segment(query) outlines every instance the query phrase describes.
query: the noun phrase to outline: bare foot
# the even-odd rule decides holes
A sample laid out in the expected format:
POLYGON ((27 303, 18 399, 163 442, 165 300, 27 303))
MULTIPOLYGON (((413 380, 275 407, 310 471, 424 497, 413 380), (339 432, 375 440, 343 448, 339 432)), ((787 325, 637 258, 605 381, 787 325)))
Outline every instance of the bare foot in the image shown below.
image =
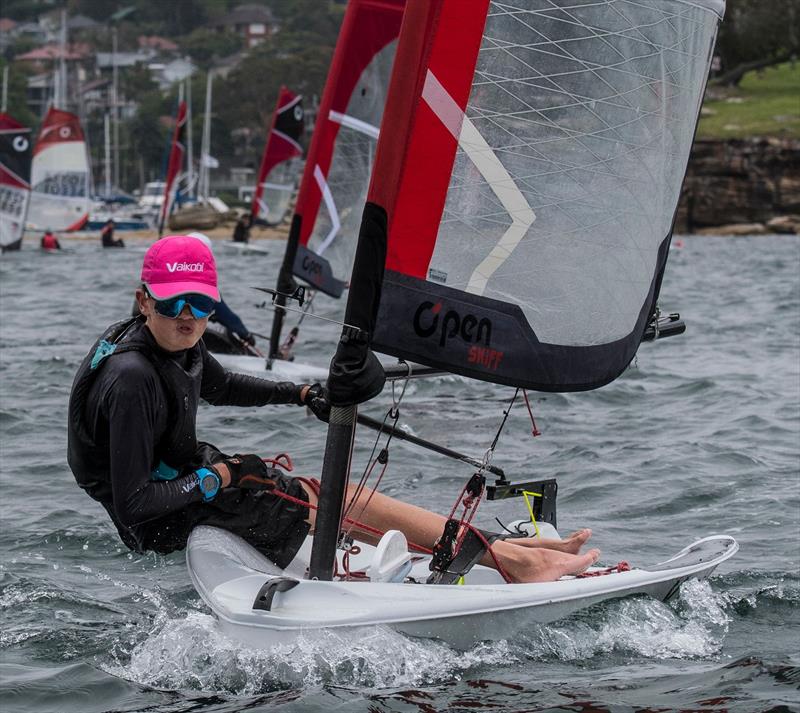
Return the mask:
POLYGON ((545 538, 524 538, 507 540, 507 542, 517 545, 532 548, 542 548, 572 554, 578 554, 582 546, 588 541, 592 534, 591 529, 585 528, 572 533, 564 539, 560 540, 545 538))
POLYGON ((508 562, 502 562, 507 572, 514 582, 544 582, 555 581, 563 576, 580 574, 599 560, 600 551, 594 548, 581 555, 538 548, 534 550, 528 550, 523 557, 511 557, 508 562))

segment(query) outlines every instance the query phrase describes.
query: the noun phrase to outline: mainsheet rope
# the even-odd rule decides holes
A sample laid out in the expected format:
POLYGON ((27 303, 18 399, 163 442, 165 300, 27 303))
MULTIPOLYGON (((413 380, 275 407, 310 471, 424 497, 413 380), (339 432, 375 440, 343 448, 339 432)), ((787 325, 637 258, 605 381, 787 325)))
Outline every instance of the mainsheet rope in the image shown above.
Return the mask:
MULTIPOLYGON (((348 525, 343 539, 351 541, 354 528, 380 538, 386 533, 355 518, 353 511, 371 476, 376 465, 380 463, 382 467, 371 493, 359 510, 358 517, 362 516, 368 506, 372 496, 379 486, 388 466, 389 447, 393 433, 389 431, 385 444, 376 457, 382 430, 377 433, 369 459, 342 518, 342 523, 348 525)), ((485 490, 482 486, 478 493, 467 493, 474 476, 463 487, 450 512, 448 519, 452 519, 460 505, 464 508, 459 521, 459 536, 454 549, 453 556, 457 555, 468 531, 472 532, 481 542, 492 559, 497 570, 506 582, 512 582, 511 578, 502 566, 488 540, 472 523, 485 490)), ((412 365, 405 363, 408 370, 398 397, 395 382, 392 382, 392 404, 385 414, 382 425, 386 426, 387 420, 392 419, 392 426, 396 428, 400 414, 399 409, 412 373, 412 365)), ((490 462, 520 389, 516 389, 513 397, 505 410, 497 431, 489 447, 484 454, 482 463, 475 475, 483 477, 483 472, 490 462)), ((349 565, 349 555, 360 553, 360 547, 351 544, 345 548, 342 558, 344 574, 338 573, 338 562, 334 564, 334 576, 345 579, 366 577, 365 572, 351 571, 349 565)), ((318 510, 318 506, 273 488, 272 494, 302 507, 318 510)), ((283 453, 272 459, 262 459, 267 463, 292 471, 293 465, 288 455, 283 453)), ((539 435, 526 391, 522 390, 532 425, 532 436, 539 435)), ((409 548, 420 553, 433 554, 433 550, 417 543, 408 542, 409 548)))

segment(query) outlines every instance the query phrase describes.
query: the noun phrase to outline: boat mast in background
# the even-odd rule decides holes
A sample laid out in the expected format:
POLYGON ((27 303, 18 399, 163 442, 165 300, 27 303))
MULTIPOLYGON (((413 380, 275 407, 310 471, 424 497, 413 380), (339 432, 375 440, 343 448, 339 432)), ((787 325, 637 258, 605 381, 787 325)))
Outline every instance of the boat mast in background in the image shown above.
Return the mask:
POLYGON ((210 168, 218 168, 218 161, 212 157, 210 152, 212 93, 213 78, 210 70, 207 76, 203 124, 201 140, 201 147, 199 171, 199 175, 197 185, 197 195, 199 200, 204 203, 207 203, 210 195, 210 168))
POLYGON ((193 147, 192 124, 193 113, 192 110, 192 78, 190 74, 185 81, 186 89, 187 114, 186 129, 186 151, 187 155, 186 174, 186 190, 187 196, 197 196, 197 188, 195 182, 195 175, 193 161, 193 147))

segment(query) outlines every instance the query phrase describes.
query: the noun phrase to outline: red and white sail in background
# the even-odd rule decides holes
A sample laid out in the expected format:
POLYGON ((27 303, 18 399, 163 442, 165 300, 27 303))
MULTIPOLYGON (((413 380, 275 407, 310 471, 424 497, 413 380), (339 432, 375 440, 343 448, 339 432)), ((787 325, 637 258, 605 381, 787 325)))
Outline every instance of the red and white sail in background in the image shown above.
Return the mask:
POLYGON ((351 0, 347 7, 319 108, 295 209, 299 232, 295 241, 297 248, 292 267, 294 274, 327 294, 338 297, 349 278, 354 256, 362 206, 365 199, 371 171, 406 0, 351 0))
POLYGON ((172 139, 165 181, 165 191, 159 218, 159 235, 162 234, 166 221, 172 210, 178 187, 178 181, 183 165, 186 152, 186 145, 185 140, 187 120, 187 104, 182 99, 179 103, 172 139))
POLYGON ((0 113, 0 247, 3 251, 16 249, 20 247, 26 219, 30 194, 30 182, 32 147, 31 129, 24 126, 6 113, 0 113))
POLYGON ((40 129, 34 150, 31 171, 31 194, 28 221, 34 229, 62 231, 79 230, 88 220, 90 204, 90 172, 84 135, 77 116, 51 106, 40 129))
POLYGON ((300 143, 304 128, 304 115, 301 96, 295 94, 285 87, 281 86, 259 171, 251 209, 252 220, 260 219, 271 224, 278 224, 285 215, 295 184, 296 167, 293 172, 288 162, 303 155, 300 143))

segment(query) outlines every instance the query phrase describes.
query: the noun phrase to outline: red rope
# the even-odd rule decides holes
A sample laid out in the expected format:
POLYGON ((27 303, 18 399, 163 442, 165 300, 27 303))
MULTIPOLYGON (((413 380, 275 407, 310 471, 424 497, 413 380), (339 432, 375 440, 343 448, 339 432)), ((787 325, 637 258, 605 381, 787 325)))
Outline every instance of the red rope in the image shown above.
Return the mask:
POLYGON ((289 472, 293 472, 293 464, 290 456, 286 453, 281 453, 273 458, 262 458, 262 461, 267 464, 277 468, 281 468, 289 472))
POLYGON ((523 389, 522 393, 523 393, 524 400, 532 423, 532 436, 536 437, 541 435, 541 433, 537 427, 527 393, 527 391, 523 389))
POLYGON ((576 578, 586 578, 600 576, 620 572, 630 571, 631 567, 626 561, 621 561, 616 565, 600 570, 587 571, 576 575, 576 578))
MULTIPOLYGON (((318 506, 273 488, 270 492, 276 496, 301 506, 311 509, 318 510, 318 506)), ((364 531, 375 535, 379 538, 383 536, 385 532, 348 517, 343 520, 344 522, 355 526, 364 531)), ((408 547, 418 552, 426 554, 432 554, 432 550, 421 545, 412 542, 408 542, 408 547)))

